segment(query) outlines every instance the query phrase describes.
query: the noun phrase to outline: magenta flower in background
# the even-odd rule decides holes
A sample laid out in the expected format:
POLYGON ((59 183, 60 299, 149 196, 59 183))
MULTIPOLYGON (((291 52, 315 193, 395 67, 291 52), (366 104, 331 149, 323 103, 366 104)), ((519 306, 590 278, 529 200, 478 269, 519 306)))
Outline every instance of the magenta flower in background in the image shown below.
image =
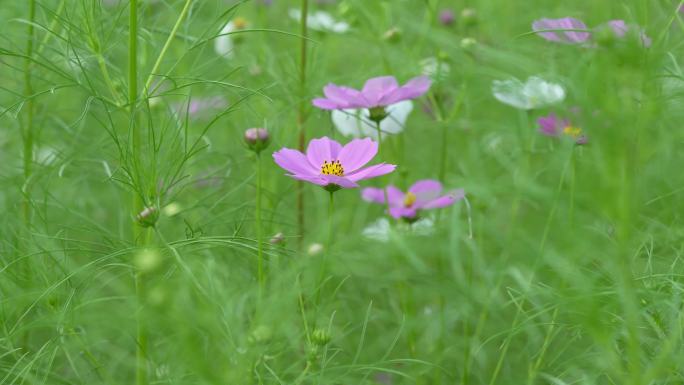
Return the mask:
MULTIPOLYGON (((611 20, 606 23, 607 26, 610 27, 617 38, 625 38, 628 33, 632 27, 628 26, 624 20, 611 20)), ((639 28, 639 37, 644 47, 650 47, 653 41, 648 37, 644 31, 639 28)))
POLYGON ((573 126, 568 119, 559 119, 553 112, 550 115, 538 118, 539 132, 544 135, 548 136, 557 137, 567 136, 573 139, 576 144, 582 145, 587 143, 588 141, 581 128, 573 126))
POLYGON ((574 30, 587 30, 587 26, 580 20, 575 18, 567 17, 566 18, 554 19, 544 18, 533 22, 532 26, 533 30, 546 40, 568 44, 578 44, 583 43, 590 39, 592 35, 588 32, 574 30), (538 31, 544 31, 546 30, 559 30, 555 31, 537 32, 538 31))
POLYGON ((397 166, 383 163, 363 168, 378 152, 378 143, 369 138, 361 139, 355 139, 343 146, 339 143, 326 137, 311 140, 305 154, 293 149, 283 148, 273 154, 275 162, 281 167, 289 172, 287 175, 296 179, 310 182, 323 187, 329 191, 335 191, 341 188, 353 188, 358 187, 358 181, 384 175, 392 172, 397 166))
POLYGON ((401 101, 412 99, 419 97, 426 93, 430 87, 432 81, 426 76, 422 76, 411 79, 405 85, 400 86, 395 78, 391 76, 383 76, 374 78, 367 80, 362 90, 357 90, 349 87, 336 85, 331 83, 324 87, 324 92, 325 98, 317 98, 313 100, 313 105, 324 110, 349 109, 356 109, 363 108, 372 109, 383 108, 389 105, 397 103, 401 101))
POLYGON ((369 202, 385 204, 385 195, 387 196, 389 209, 389 214, 393 217, 398 219, 402 218, 410 220, 417 218, 420 211, 425 210, 447 207, 464 198, 465 194, 463 189, 454 190, 444 193, 442 185, 439 181, 433 180, 420 180, 413 184, 405 193, 396 187, 391 185, 384 189, 380 188, 365 188, 362 192, 362 198, 369 202))
POLYGON ((455 16, 454 12, 450 9, 445 9, 440 12, 439 16, 439 20, 442 25, 448 26, 452 25, 455 21, 455 16))

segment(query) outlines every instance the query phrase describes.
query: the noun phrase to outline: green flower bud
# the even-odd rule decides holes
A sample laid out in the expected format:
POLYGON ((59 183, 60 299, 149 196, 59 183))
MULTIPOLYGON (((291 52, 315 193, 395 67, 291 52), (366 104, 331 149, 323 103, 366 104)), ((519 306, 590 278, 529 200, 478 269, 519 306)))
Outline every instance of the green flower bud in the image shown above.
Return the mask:
POLYGON ((326 330, 322 329, 317 329, 312 332, 311 340, 314 345, 319 346, 324 346, 328 344, 331 340, 331 336, 330 335, 326 330))
POLYGON ((136 217, 138 224, 144 227, 153 227, 156 223, 159 217, 159 210, 155 207, 152 206, 144 208, 136 217))
POLYGON ((264 128, 251 128, 246 130, 244 136, 244 140, 248 147, 253 151, 258 154, 263 150, 269 146, 270 140, 270 136, 268 131, 264 128))

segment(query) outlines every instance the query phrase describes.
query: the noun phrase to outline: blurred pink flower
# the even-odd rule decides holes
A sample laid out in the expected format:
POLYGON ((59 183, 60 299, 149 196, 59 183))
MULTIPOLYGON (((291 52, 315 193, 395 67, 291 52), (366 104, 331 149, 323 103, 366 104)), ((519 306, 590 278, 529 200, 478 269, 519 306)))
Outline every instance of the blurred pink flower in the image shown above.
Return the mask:
POLYGON ((545 39, 551 41, 568 44, 576 44, 583 43, 591 38, 591 33, 584 31, 576 31, 579 30, 587 30, 587 26, 580 20, 575 18, 567 17, 566 18, 554 19, 544 18, 533 22, 532 27, 535 32, 539 30, 538 34, 545 39), (558 30, 556 31, 552 31, 540 32, 547 30, 558 30))
POLYGON ((383 204, 387 204, 384 197, 387 197, 390 215, 395 218, 415 219, 421 210, 433 209, 447 207, 464 198, 465 194, 463 189, 452 190, 444 194, 442 185, 439 181, 426 179, 418 181, 411 186, 405 193, 396 187, 391 185, 384 188, 365 188, 362 192, 362 198, 369 202, 383 204))
POLYGON ((538 118, 539 130, 540 133, 547 136, 558 137, 567 136, 573 139, 577 145, 582 145, 587 144, 588 140, 582 129, 574 126, 571 123, 568 119, 559 119, 553 112, 547 116, 538 118))
POLYGON ((357 90, 349 87, 336 85, 331 83, 324 87, 325 98, 317 98, 313 100, 313 105, 319 108, 327 110, 367 108, 370 109, 380 108, 406 100, 413 99, 421 96, 427 92, 431 84, 431 80, 426 76, 422 76, 411 79, 405 85, 400 86, 395 78, 391 76, 384 76, 370 79, 366 81, 362 90, 357 90))

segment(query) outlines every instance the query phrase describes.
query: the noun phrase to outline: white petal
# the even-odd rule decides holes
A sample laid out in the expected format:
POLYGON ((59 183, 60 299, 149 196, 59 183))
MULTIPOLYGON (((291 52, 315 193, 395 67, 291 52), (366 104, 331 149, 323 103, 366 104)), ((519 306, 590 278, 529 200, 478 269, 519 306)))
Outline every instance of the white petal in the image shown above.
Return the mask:
POLYGON ((423 236, 432 234, 434 231, 434 219, 427 217, 421 219, 417 221, 411 225, 411 229, 414 234, 423 236))
POLYGON ((363 121, 363 119, 360 115, 360 110, 354 109, 346 109, 344 110, 334 110, 332 113, 332 121, 337 130, 344 136, 357 138, 364 136, 365 129, 361 128, 369 123, 363 121))
POLYGON ((389 220, 386 218, 381 218, 367 226, 362 232, 362 235, 367 238, 383 242, 387 242, 389 240, 391 228, 389 220))
MULTIPOLYGON (((343 135, 349 137, 369 137, 376 140, 378 136, 376 126, 369 118, 370 115, 368 109, 347 109, 343 110, 334 110, 332 113, 332 121, 337 130, 343 135)), ((380 127, 384 140, 387 134, 397 134, 403 131, 407 119, 413 108, 413 102, 409 101, 403 101, 386 107, 388 115, 381 123, 380 127)))
POLYGON ((233 21, 229 21, 223 28, 219 34, 224 36, 219 36, 214 39, 214 49, 216 53, 220 56, 225 57, 229 59, 234 56, 234 51, 233 53, 234 46, 231 35, 222 35, 224 34, 232 32, 235 30, 235 25, 233 21))
POLYGON ((501 102, 519 109, 527 110, 533 108, 528 98, 523 91, 524 86, 520 80, 516 79, 509 79, 507 80, 494 80, 492 87, 492 92, 495 98, 501 102))
POLYGON ((382 133, 398 134, 403 131, 407 119, 413 108, 413 102, 409 100, 405 100, 389 106, 386 109, 389 115, 382 121, 380 125, 382 133))
POLYGON ((565 90, 561 85, 548 82, 541 78, 537 77, 530 77, 525 84, 523 92, 528 98, 533 108, 542 107, 563 101, 565 97, 565 90))

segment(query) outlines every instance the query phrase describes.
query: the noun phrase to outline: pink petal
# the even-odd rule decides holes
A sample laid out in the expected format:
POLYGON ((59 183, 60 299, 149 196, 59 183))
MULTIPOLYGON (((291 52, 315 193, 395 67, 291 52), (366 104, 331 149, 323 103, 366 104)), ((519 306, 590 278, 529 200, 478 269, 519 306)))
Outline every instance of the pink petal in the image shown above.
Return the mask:
POLYGON ((378 77, 367 80, 362 90, 363 96, 370 107, 379 106, 382 98, 386 95, 391 93, 398 89, 398 84, 395 78, 391 76, 385 76, 381 77, 378 77))
POLYGON ((428 76, 420 76, 410 80, 404 85, 391 94, 386 96, 382 101, 383 105, 387 105, 396 103, 405 100, 418 98, 426 93, 429 89, 432 82, 428 76))
POLYGON ((369 202, 377 203, 381 204, 385 204, 385 192, 389 201, 390 206, 403 206, 404 194, 401 190, 394 186, 390 185, 385 188, 365 188, 362 192, 362 199, 369 202))
POLYGON ((354 188, 358 187, 358 184, 348 178, 336 176, 337 175, 322 175, 321 178, 325 179, 328 185, 329 184, 334 184, 344 188, 354 188))
POLYGON ((365 168, 358 171, 352 174, 345 176, 349 179, 355 182, 365 179, 368 179, 390 173, 396 168, 396 165, 386 164, 383 163, 365 168))
POLYGON ((313 105, 318 108, 326 110, 334 110, 344 108, 335 102, 329 99, 321 98, 317 98, 312 101, 313 105))
POLYGON ((337 142, 326 137, 311 140, 307 148, 306 156, 309 162, 317 171, 318 174, 321 167, 325 161, 330 162, 337 159, 337 155, 341 149, 341 145, 337 142))
POLYGON ((352 88, 343 86, 338 86, 331 83, 324 87, 324 95, 330 100, 338 104, 342 108, 357 108, 364 100, 361 92, 352 88))
POLYGON ((423 205, 420 209, 429 209, 440 208, 449 206, 453 204, 457 201, 463 199, 464 195, 465 196, 463 188, 458 190, 454 190, 447 195, 437 198, 423 205))
POLYGON ((389 212, 389 214, 393 217, 397 219, 404 218, 412 218, 416 217, 418 211, 414 208, 398 207, 390 207, 389 212))
POLYGON ((346 173, 351 173, 359 169, 367 163, 377 154, 378 148, 378 143, 369 138, 362 139, 355 139, 346 144, 340 151, 337 158, 340 162, 346 173))
POLYGON ((305 155, 298 151, 292 149, 284 148, 272 154, 275 162, 281 167, 293 174, 306 175, 315 175, 319 174, 319 170, 315 168, 310 164, 305 155))
POLYGON ((621 38, 625 36, 628 31, 628 27, 625 22, 624 20, 612 20, 607 22, 608 26, 612 29, 615 35, 619 38, 621 38))
POLYGON ((416 205, 422 207, 422 205, 437 198, 442 191, 442 185, 439 181, 433 180, 420 180, 415 183, 409 188, 409 192, 410 192, 416 195, 416 205))
POLYGON ((581 43, 586 41, 591 37, 591 33, 580 31, 561 31, 564 30, 574 30, 576 29, 583 30, 588 28, 581 20, 573 18, 567 17, 566 18, 554 19, 550 19, 546 18, 534 21, 532 27, 534 31, 547 30, 562 30, 557 32, 537 32, 540 36, 547 40, 552 41, 571 44, 581 43))
POLYGON ((329 184, 329 182, 321 176, 319 175, 312 176, 308 175, 295 174, 293 175, 287 175, 295 179, 309 182, 321 186, 325 186, 329 184))

